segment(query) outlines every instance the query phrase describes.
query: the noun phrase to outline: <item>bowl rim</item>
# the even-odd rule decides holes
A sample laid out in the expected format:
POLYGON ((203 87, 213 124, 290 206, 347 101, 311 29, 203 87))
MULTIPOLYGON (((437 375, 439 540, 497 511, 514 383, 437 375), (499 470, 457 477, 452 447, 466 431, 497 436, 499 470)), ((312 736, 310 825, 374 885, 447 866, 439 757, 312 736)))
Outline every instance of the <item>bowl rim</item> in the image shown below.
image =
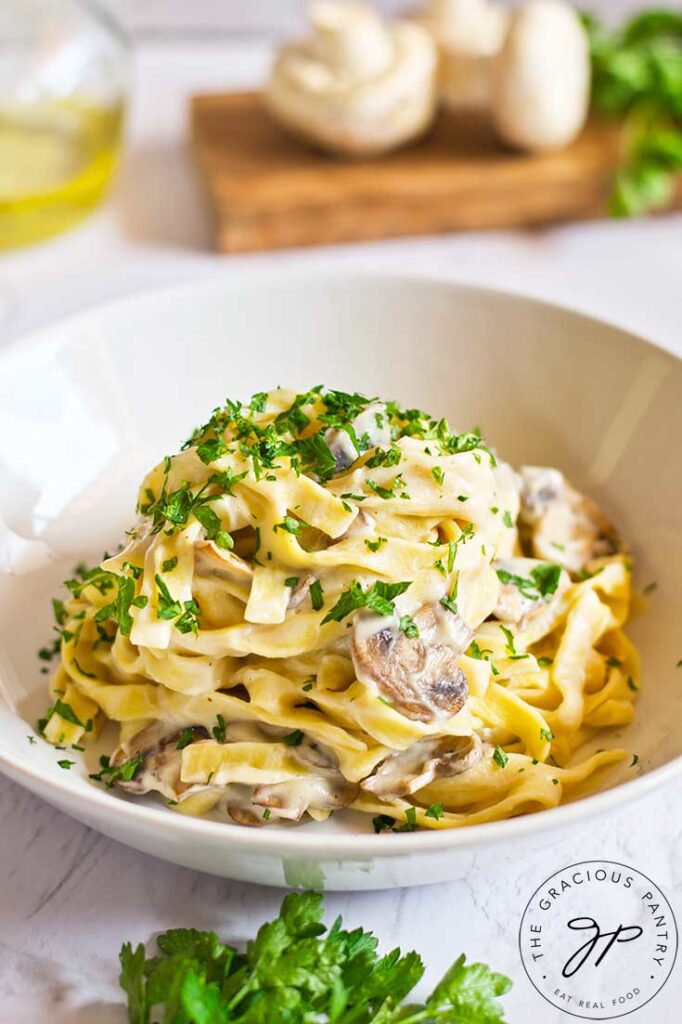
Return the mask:
MULTIPOLYGON (((542 832, 552 832, 640 797, 682 774, 682 756, 611 788, 544 811, 473 825, 402 833, 316 832, 311 822, 305 828, 249 829, 236 824, 170 812, 170 808, 137 803, 94 786, 79 793, 69 782, 24 762, 3 750, 0 736, 0 772, 63 809, 73 800, 73 817, 90 812, 88 819, 119 816, 123 825, 152 828, 170 834, 177 831, 183 836, 215 842, 223 841, 255 852, 259 848, 271 855, 309 854, 324 857, 343 855, 357 861, 379 855, 387 857, 496 845, 542 832)), ((93 318, 172 298, 195 297, 245 285, 256 286, 299 284, 313 280, 315 284, 405 287, 419 286, 519 304, 593 325, 598 330, 609 329, 627 344, 646 347, 680 365, 682 358, 664 346, 637 334, 618 323, 557 303, 519 292, 454 280, 445 275, 428 272, 395 273, 363 268, 354 269, 299 265, 291 267, 250 267, 184 282, 136 290, 109 301, 94 303, 21 334, 0 348, 0 369, 29 348, 39 348, 62 331, 88 324, 93 318)), ((22 717, 6 702, 17 718, 22 717)))

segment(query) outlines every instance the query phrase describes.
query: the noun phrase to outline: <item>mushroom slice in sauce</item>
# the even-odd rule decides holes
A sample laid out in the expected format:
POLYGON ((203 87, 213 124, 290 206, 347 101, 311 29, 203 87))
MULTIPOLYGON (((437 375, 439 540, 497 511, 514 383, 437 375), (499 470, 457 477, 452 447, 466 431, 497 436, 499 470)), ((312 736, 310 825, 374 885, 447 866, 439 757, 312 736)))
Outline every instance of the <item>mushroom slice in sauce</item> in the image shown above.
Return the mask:
POLYGON ((157 791, 169 800, 177 800, 179 796, 192 787, 181 781, 182 749, 178 749, 178 742, 182 734, 189 730, 192 735, 191 741, 208 738, 208 731, 200 726, 186 727, 168 732, 168 723, 156 722, 136 735, 127 743, 116 751, 111 760, 112 765, 120 765, 136 755, 142 755, 143 761, 140 768, 131 780, 117 780, 117 784, 127 792, 141 794, 157 791))
POLYGON ((570 584, 570 576, 563 570, 558 578, 556 588, 551 592, 541 593, 531 574, 536 568, 548 565, 540 560, 526 558, 510 558, 497 560, 492 564, 497 573, 507 574, 526 583, 525 587, 505 578, 501 583, 498 600, 492 615, 501 622, 526 626, 530 620, 534 620, 546 612, 548 608, 570 584))
POLYGON ((396 710, 411 719, 427 722, 439 717, 449 717, 457 713, 466 702, 468 691, 465 677, 456 662, 473 638, 473 632, 460 617, 434 603, 423 606, 413 617, 419 631, 419 637, 409 638, 400 629, 397 619, 362 613, 356 618, 351 648, 356 674, 359 680, 378 689, 381 696, 396 710))
POLYGON ((311 573, 307 573, 301 577, 296 585, 292 588, 287 607, 288 611, 294 610, 300 606, 309 594, 310 588, 316 577, 311 573))
POLYGON ((519 522, 522 543, 527 554, 557 563, 573 573, 581 571, 592 559, 617 553, 622 547, 616 530, 593 501, 575 490, 557 469, 545 467, 522 467, 520 471, 522 481, 521 508, 519 522))
POLYGON ((307 769, 308 773, 276 784, 263 784, 254 787, 251 797, 251 804, 270 809, 280 818, 298 820, 309 810, 327 811, 349 806, 359 793, 359 786, 346 780, 338 769, 335 757, 325 749, 305 738, 300 744, 291 750, 292 755, 307 769))
POLYGON ((359 442, 364 437, 367 442, 362 450, 372 447, 391 444, 390 426, 384 404, 376 402, 369 405, 350 423, 351 433, 341 427, 327 429, 324 439, 336 461, 335 471, 340 472, 350 467, 358 458, 361 453, 357 448, 353 440, 353 432, 359 442))
POLYGON ((237 583, 249 585, 252 583, 254 571, 251 565, 232 551, 220 548, 212 541, 197 541, 195 546, 201 565, 213 575, 229 579, 237 583))
POLYGON ((466 772, 480 760, 482 749, 481 741, 476 734, 464 737, 452 736, 425 739, 416 742, 402 752, 391 755, 382 762, 376 772, 361 783, 361 788, 384 799, 409 795, 424 787, 437 778, 450 777, 466 772))
POLYGON ((261 785, 254 788, 251 799, 254 805, 275 810, 278 817, 298 821, 308 809, 319 810, 333 810, 349 806, 355 799, 359 791, 359 786, 347 780, 338 772, 321 775, 310 775, 271 785, 261 785))

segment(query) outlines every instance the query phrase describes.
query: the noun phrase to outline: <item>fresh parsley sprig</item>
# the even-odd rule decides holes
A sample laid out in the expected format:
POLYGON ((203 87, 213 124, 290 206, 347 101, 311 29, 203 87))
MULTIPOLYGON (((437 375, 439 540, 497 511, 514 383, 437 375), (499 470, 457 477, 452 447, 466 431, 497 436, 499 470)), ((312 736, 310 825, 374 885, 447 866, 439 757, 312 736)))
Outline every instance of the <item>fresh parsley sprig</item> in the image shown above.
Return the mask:
POLYGON ((631 216, 666 206, 672 198, 677 177, 682 171, 682 12, 656 8, 640 12, 616 30, 607 29, 594 17, 587 15, 583 19, 589 36, 592 68, 592 104, 595 110, 607 116, 625 118, 630 141, 624 163, 617 174, 609 211, 615 216, 631 216))
POLYGON ((322 921, 323 899, 320 893, 306 892, 286 895, 277 918, 263 925, 244 952, 222 942, 214 932, 177 928, 157 936, 159 955, 147 958, 144 946, 126 943, 120 951, 120 984, 127 996, 129 1024, 150 1024, 153 1011, 172 1024, 259 1024, 280 1021, 292 1024, 463 1024, 504 1024, 504 1011, 499 999, 511 988, 511 980, 480 963, 467 963, 464 954, 457 958, 425 1002, 402 1004, 424 974, 424 964, 416 952, 402 954, 398 948, 380 957, 375 936, 361 928, 346 931, 339 917, 328 930, 322 921))

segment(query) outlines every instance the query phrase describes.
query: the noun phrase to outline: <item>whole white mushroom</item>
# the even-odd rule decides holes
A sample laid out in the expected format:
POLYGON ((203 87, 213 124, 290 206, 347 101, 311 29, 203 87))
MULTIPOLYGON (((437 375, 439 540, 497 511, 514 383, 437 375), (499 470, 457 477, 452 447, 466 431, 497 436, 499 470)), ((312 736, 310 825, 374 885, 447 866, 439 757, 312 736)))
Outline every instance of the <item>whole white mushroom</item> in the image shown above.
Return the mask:
POLYGON ((266 104, 273 115, 294 134, 328 150, 349 155, 371 155, 394 148, 420 135, 433 121, 436 102, 436 49, 428 33, 421 26, 405 21, 386 23, 370 8, 358 3, 320 0, 310 7, 312 34, 307 38, 284 47, 275 61, 265 95, 266 104))
POLYGON ((529 0, 514 12, 504 45, 496 61, 493 79, 492 114, 495 128, 500 138, 512 146, 531 151, 558 148, 570 143, 582 129, 588 113, 590 94, 590 61, 587 35, 575 10, 562 0, 529 0))
POLYGON ((509 11, 496 0, 429 0, 425 7, 414 14, 415 20, 430 32, 437 46, 439 55, 438 78, 439 95, 444 104, 452 109, 475 108, 487 108, 490 102, 492 87, 493 63, 503 44, 509 21, 509 11))

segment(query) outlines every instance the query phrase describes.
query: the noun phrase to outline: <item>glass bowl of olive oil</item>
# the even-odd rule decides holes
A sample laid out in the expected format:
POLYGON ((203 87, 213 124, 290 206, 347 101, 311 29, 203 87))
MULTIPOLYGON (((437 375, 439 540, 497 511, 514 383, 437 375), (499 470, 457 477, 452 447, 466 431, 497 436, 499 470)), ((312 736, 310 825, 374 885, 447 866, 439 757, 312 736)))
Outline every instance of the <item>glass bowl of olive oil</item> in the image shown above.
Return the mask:
POLYGON ((0 250, 26 245, 54 235, 78 222, 100 202, 112 179, 121 149, 125 103, 130 75, 131 51, 126 34, 94 0, 0 0, 0 250))

